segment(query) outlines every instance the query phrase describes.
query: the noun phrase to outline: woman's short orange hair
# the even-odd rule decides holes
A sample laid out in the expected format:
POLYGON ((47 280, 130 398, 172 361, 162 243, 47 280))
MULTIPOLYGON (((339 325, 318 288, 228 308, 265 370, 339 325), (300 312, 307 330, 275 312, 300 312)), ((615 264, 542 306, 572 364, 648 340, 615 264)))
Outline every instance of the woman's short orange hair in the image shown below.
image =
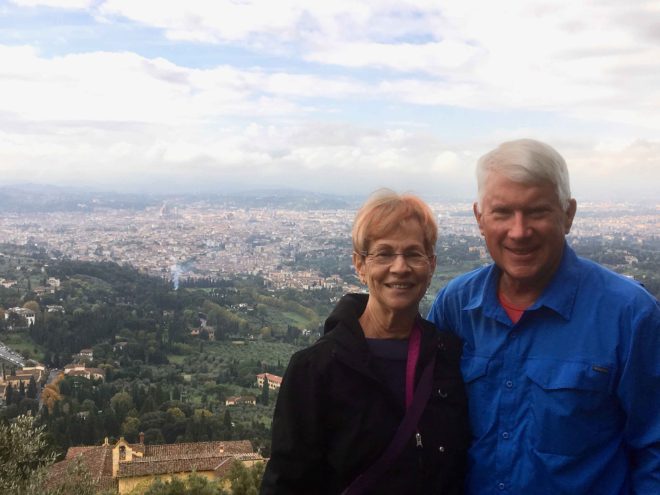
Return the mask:
POLYGON ((426 253, 430 255, 434 254, 438 234, 438 230, 434 215, 430 208, 423 200, 412 194, 399 194, 389 189, 383 188, 373 193, 356 214, 352 230, 352 236, 353 248, 356 253, 361 254, 368 251, 370 243, 385 236, 400 226, 402 222, 411 219, 417 220, 422 228, 426 253))

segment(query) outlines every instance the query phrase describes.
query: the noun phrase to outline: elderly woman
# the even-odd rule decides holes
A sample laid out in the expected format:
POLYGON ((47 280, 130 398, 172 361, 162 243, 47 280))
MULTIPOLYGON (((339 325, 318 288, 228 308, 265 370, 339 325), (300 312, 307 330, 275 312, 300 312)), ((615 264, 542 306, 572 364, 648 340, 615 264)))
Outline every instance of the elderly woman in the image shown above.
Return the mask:
POLYGON ((266 468, 261 489, 261 494, 457 494, 462 493, 469 437, 466 398, 459 367, 461 344, 452 334, 441 332, 419 315, 419 304, 429 285, 436 265, 434 249, 437 238, 437 227, 429 207, 417 197, 381 190, 372 196, 358 212, 353 227, 353 263, 360 280, 368 286, 369 294, 349 294, 343 297, 326 322, 324 336, 310 347, 294 354, 287 369, 279 394, 273 420, 272 454, 266 468))

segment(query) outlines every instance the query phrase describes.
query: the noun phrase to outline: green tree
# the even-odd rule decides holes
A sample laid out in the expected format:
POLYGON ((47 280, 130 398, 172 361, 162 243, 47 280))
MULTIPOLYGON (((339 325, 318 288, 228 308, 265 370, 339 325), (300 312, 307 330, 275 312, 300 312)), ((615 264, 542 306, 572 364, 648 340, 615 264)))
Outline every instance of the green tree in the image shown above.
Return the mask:
POLYGON ((55 460, 55 455, 48 447, 44 431, 45 426, 35 427, 33 417, 27 416, 19 416, 9 424, 0 424, 0 493, 18 495, 35 495, 44 493, 41 488, 47 469, 55 460))
POLYGON ((166 482, 158 479, 151 484, 146 491, 142 492, 139 487, 130 495, 141 493, 145 495, 229 495, 219 487, 217 482, 210 481, 204 477, 193 473, 185 481, 179 478, 175 478, 166 482))
POLYGON ((145 431, 145 444, 165 444, 165 439, 161 429, 157 428, 150 428, 145 431))
POLYGON ((121 426, 121 433, 127 441, 131 442, 136 440, 138 436, 140 424, 140 420, 135 417, 127 417, 121 426))
POLYGON ((27 392, 27 397, 31 399, 35 399, 37 396, 37 387, 36 382, 33 375, 32 377, 31 375, 30 380, 28 386, 27 392))
POLYGON ((7 386, 5 396, 6 405, 10 405, 14 403, 15 401, 15 396, 14 389, 11 383, 10 382, 7 386))
POLYGON ((231 483, 231 495, 258 495, 260 487, 264 469, 263 463, 257 463, 249 468, 239 461, 235 461, 232 465, 228 477, 231 483))
POLYGON ((231 415, 229 409, 225 409, 223 420, 223 426, 229 436, 229 440, 231 437, 232 422, 231 415))
POLYGON ((40 307, 38 302, 33 300, 32 300, 25 302, 23 305, 24 308, 32 310, 37 315, 40 311, 40 307))
POLYGON ((117 393, 111 398, 110 403, 117 416, 120 421, 123 421, 127 414, 134 406, 133 401, 131 395, 127 392, 122 391, 117 393))
POLYGON ((264 405, 268 405, 269 403, 269 384, 267 376, 264 376, 261 398, 260 402, 264 405))

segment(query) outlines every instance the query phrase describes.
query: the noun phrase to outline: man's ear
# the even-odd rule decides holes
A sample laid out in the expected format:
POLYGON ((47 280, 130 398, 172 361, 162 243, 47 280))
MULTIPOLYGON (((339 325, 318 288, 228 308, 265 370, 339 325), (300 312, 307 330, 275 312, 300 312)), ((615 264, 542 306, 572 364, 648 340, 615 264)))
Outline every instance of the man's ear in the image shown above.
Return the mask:
POLYGON ((576 213, 577 205, 575 198, 569 201, 569 205, 565 213, 566 217, 565 218, 565 234, 569 234, 576 213))
POLYGON ((482 212, 480 212, 479 207, 479 203, 475 201, 473 204, 473 211, 474 215, 479 227, 480 232, 483 237, 484 234, 484 230, 482 226, 482 212))

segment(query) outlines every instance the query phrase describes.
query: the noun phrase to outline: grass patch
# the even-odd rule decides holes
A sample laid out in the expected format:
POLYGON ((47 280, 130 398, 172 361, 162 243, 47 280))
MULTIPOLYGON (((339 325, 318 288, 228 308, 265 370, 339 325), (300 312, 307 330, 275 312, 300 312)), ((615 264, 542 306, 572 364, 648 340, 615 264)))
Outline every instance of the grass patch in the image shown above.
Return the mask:
POLYGON ((293 312, 280 312, 281 316, 285 318, 291 325, 300 328, 309 328, 312 326, 312 322, 307 318, 297 313, 293 312))
POLYGON ((186 357, 185 355, 173 355, 171 354, 167 356, 169 363, 179 365, 183 364, 186 357))
POLYGON ((30 359, 34 359, 41 362, 43 361, 44 353, 44 349, 40 346, 34 343, 28 334, 23 331, 19 331, 15 332, 8 332, 0 336, 0 340, 6 345, 16 352, 30 359))
POLYGON ((289 360, 292 354, 301 348, 291 344, 276 342, 246 341, 242 344, 233 344, 228 341, 205 342, 204 352, 207 354, 220 357, 225 361, 233 360, 244 361, 256 360, 274 365, 279 362, 285 365, 289 360))

